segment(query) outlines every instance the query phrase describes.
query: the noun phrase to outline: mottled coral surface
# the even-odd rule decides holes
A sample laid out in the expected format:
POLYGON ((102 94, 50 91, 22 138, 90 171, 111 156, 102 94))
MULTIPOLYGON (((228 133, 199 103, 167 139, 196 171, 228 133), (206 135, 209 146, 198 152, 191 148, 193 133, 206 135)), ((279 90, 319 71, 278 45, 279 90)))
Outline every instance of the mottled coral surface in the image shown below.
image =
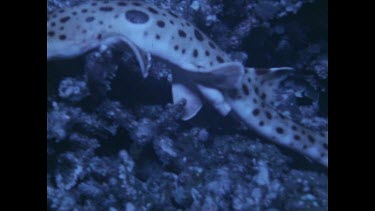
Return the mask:
MULTIPOLYGON (((153 58, 150 77, 143 79, 133 55, 129 49, 120 44, 95 50, 79 57, 65 60, 48 62, 47 98, 47 197, 49 210, 253 210, 299 210, 304 209, 327 210, 327 193, 328 185, 326 169, 291 151, 268 142, 247 129, 233 117, 222 117, 207 104, 196 118, 186 122, 181 120, 183 102, 171 105, 171 68, 163 61, 153 58)), ((243 0, 224 1, 218 0, 185 1, 165 0, 146 1, 171 10, 194 23, 235 59, 251 67, 266 67, 289 66, 296 68, 296 73, 283 83, 279 91, 277 106, 284 114, 305 125, 316 130, 327 129, 327 83, 328 79, 327 32, 327 3, 323 0, 310 1, 290 0, 259 1, 243 0)), ((49 0, 47 6, 48 11, 83 1, 67 1, 49 0)))

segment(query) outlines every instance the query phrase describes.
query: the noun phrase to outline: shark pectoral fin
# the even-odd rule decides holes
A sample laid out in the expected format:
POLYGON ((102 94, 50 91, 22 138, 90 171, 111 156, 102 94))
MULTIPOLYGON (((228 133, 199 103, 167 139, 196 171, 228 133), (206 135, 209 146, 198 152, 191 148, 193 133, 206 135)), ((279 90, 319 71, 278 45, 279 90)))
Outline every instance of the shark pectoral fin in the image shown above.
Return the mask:
POLYGON ((202 107, 202 102, 196 90, 192 91, 194 89, 198 89, 201 93, 218 111, 218 112, 224 116, 230 112, 231 108, 225 101, 222 90, 233 89, 239 85, 244 74, 244 68, 242 64, 238 62, 232 62, 228 63, 224 63, 207 69, 203 72, 193 72, 183 71, 179 72, 175 71, 173 74, 174 80, 172 87, 173 102, 176 103, 185 98, 187 101, 185 107, 185 113, 182 120, 188 120, 195 116, 202 107), (189 89, 186 84, 190 84, 189 89), (195 85, 197 87, 190 87, 195 85))
POLYGON ((103 40, 102 44, 106 44, 108 45, 116 43, 120 41, 124 42, 125 43, 130 47, 134 54, 140 67, 142 75, 145 79, 148 76, 150 67, 151 67, 151 54, 147 52, 146 52, 141 49, 126 37, 121 35, 111 36, 107 35, 108 38, 103 40))
POLYGON ((149 74, 149 70, 151 66, 151 54, 140 49, 140 48, 133 44, 129 45, 129 46, 133 51, 135 55, 140 66, 141 71, 143 78, 147 78, 149 74))
POLYGON ((222 116, 226 116, 231 110, 231 108, 229 104, 225 102, 224 96, 223 95, 219 90, 201 85, 197 85, 198 88, 201 92, 212 105, 222 116))
POLYGON ((225 90, 235 89, 240 83, 244 74, 244 68, 242 64, 238 62, 228 62, 230 63, 225 63, 208 68, 202 72, 196 72, 190 74, 190 78, 200 92, 221 115, 226 116, 231 110, 230 106, 225 100, 224 96, 222 92, 225 90))
POLYGON ((273 68, 246 68, 246 73, 249 82, 253 84, 254 87, 258 87, 263 91, 256 93, 268 104, 273 106, 276 98, 277 98, 280 85, 285 79, 287 79, 294 70, 293 68, 289 67, 275 67, 273 68))
POLYGON ((184 121, 188 120, 192 118, 199 112, 202 107, 202 102, 199 96, 193 92, 188 88, 184 85, 179 83, 175 83, 172 85, 172 89, 173 103, 175 104, 179 102, 185 98, 186 102, 184 109, 184 113, 182 118, 184 121))

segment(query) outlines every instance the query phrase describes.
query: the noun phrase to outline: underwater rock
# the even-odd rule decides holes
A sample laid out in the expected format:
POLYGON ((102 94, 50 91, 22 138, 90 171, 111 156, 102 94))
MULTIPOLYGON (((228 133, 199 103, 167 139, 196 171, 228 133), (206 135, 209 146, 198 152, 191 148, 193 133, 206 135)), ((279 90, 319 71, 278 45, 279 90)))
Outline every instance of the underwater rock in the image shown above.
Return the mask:
POLYGON ((77 102, 81 100, 85 97, 89 95, 86 83, 84 82, 86 81, 81 81, 71 78, 66 78, 60 83, 59 90, 59 97, 65 99, 71 100, 75 102, 77 102))

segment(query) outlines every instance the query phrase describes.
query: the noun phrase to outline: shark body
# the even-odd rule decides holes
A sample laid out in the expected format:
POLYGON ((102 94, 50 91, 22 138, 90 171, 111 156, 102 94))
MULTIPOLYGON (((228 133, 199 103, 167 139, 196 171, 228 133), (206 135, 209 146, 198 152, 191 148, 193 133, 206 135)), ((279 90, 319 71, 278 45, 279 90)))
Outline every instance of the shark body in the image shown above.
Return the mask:
POLYGON ((273 94, 280 80, 274 76, 283 71, 288 71, 288 68, 273 68, 267 69, 245 68, 241 63, 233 61, 214 42, 191 23, 171 12, 143 2, 135 1, 94 1, 49 13, 47 20, 47 60, 74 57, 84 53, 103 44, 110 44, 118 42, 126 42, 132 49, 139 63, 143 76, 147 78, 148 70, 146 58, 148 54, 156 56, 177 66, 179 70, 173 71, 172 95, 174 103, 186 98, 185 109, 183 119, 187 120, 195 116, 202 107, 202 97, 207 101, 224 116, 232 111, 248 126, 275 143, 280 144, 299 152, 328 167, 328 142, 327 133, 318 133, 303 127, 277 112, 272 105, 273 94))

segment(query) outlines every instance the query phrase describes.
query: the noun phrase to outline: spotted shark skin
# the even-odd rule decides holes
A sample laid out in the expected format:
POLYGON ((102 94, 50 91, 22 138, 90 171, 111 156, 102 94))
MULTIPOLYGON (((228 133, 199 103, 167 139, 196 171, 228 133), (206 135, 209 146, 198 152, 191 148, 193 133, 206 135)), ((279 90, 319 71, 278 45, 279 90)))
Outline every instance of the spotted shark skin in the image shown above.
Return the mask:
MULTIPOLYGON (((277 88, 280 81, 278 77, 276 80, 270 80, 272 85, 263 85, 264 81, 262 79, 267 75, 271 75, 281 70, 264 69, 246 68, 244 77, 242 79, 240 87, 237 87, 234 92, 225 92, 225 98, 240 119, 263 136, 272 141, 301 153, 327 167, 328 167, 328 132, 316 132, 304 127, 277 111, 273 105, 274 96, 271 95, 277 92, 275 90, 271 90, 277 88)), ((281 69, 285 71, 289 69, 281 69)))
POLYGON ((290 68, 271 68, 267 69, 245 68, 241 63, 233 61, 214 42, 191 23, 178 16, 172 12, 140 1, 92 1, 83 4, 55 11, 48 14, 47 21, 47 60, 75 57, 100 46, 121 42, 127 43, 133 51, 139 63, 142 74, 147 77, 149 65, 145 64, 145 55, 150 54, 158 57, 176 66, 178 70, 173 70, 173 78, 172 91, 174 104, 185 98, 186 102, 183 120, 188 120, 196 115, 202 107, 203 100, 207 101, 224 116, 231 111, 248 126, 272 142, 288 147, 328 167, 328 132, 321 133, 313 131, 298 124, 276 111, 273 106, 274 95, 281 77, 273 77, 279 73, 285 71, 290 71, 290 68))

